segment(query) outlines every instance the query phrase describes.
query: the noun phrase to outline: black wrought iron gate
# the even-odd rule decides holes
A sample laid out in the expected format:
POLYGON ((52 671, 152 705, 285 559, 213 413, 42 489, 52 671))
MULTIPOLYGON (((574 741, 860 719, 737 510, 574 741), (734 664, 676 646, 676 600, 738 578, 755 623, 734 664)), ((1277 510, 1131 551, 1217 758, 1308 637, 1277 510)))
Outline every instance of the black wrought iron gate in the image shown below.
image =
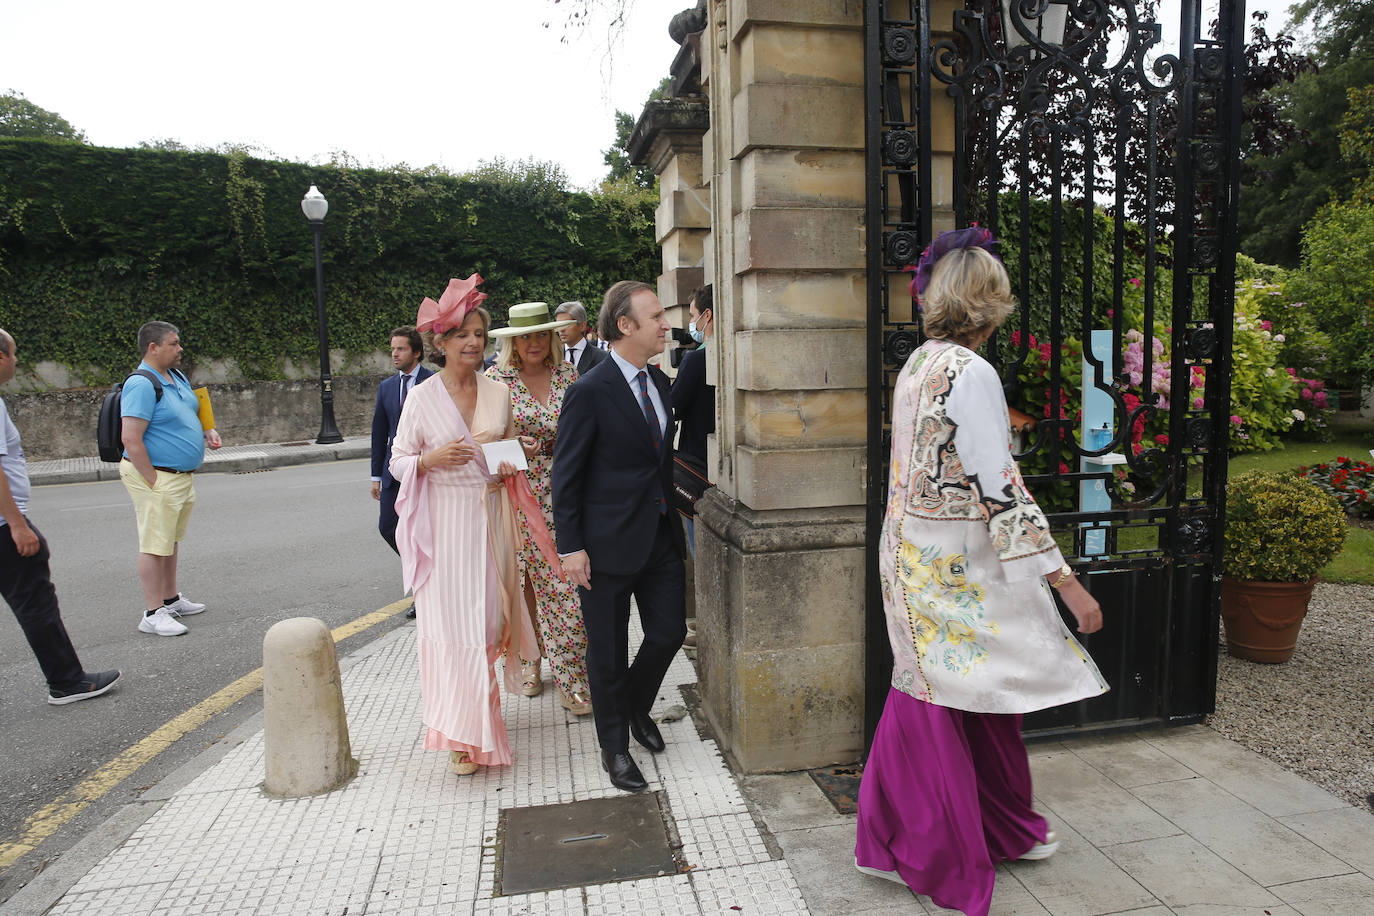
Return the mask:
MULTIPOLYGON (((891 385, 923 336, 905 272, 938 230, 978 222, 997 235, 1021 307, 983 351, 1001 371, 1010 405, 1027 413, 1018 458, 1068 557, 1105 609, 1107 625, 1085 642, 1114 689, 1104 697, 1027 717, 1030 732, 1192 721, 1211 711, 1214 703, 1219 565, 1228 430, 1244 0, 1185 0, 1177 22, 1153 22, 1130 0, 976 0, 934 22, 933 0, 865 0, 869 344, 868 543, 876 544, 886 499, 891 385)), ((876 552, 870 549, 868 576, 868 728, 875 728, 890 674, 890 654, 877 584, 876 552)))

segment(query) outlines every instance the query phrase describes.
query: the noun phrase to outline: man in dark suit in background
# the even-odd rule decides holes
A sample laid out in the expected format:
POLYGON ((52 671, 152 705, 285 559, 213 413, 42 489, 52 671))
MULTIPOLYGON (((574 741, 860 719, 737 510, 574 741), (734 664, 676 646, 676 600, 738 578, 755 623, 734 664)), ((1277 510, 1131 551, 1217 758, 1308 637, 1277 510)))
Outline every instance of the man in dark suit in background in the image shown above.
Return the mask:
MULTIPOLYGON (((380 502, 379 531, 390 547, 399 553, 394 537, 398 522, 395 505, 400 486, 389 471, 392 441, 396 433, 403 403, 414 386, 431 375, 431 371, 420 366, 424 343, 415 327, 403 326, 392 330, 390 337, 392 361, 398 373, 382 381, 378 390, 372 426, 371 455, 371 496, 380 502)), ((407 616, 413 617, 413 607, 407 616)))
POLYGON ((580 302, 571 301, 560 304, 555 312, 555 320, 570 319, 575 323, 558 329, 558 333, 565 346, 565 360, 572 363, 580 375, 584 375, 597 365, 608 358, 608 352, 598 347, 586 339, 587 323, 588 317, 585 308, 580 302))
POLYGON ((598 323, 599 334, 609 342, 609 356, 569 388, 562 407, 552 473, 553 499, 557 544, 564 571, 578 587, 588 639, 587 667, 603 768, 617 788, 640 792, 648 786, 627 748, 630 735, 652 752, 661 751, 665 744, 649 713, 669 666, 685 635, 685 584, 682 529, 667 506, 672 483, 674 426, 668 378, 647 360, 662 352, 670 326, 652 286, 634 281, 619 281, 606 292, 598 323), (644 639, 632 663, 628 656, 628 626, 631 596, 638 606, 644 639))

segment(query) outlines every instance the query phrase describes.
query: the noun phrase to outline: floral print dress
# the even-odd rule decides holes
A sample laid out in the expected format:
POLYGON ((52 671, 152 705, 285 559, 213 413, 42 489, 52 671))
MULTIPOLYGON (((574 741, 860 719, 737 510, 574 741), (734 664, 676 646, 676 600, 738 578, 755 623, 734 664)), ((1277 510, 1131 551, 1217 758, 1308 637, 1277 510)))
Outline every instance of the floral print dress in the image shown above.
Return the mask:
MULTIPOLYGON (((557 687, 567 696, 577 693, 587 697, 588 689, 585 660, 587 641, 579 597, 573 582, 559 578, 526 529, 520 555, 521 574, 528 577, 536 602, 536 619, 545 657, 549 662, 557 687)), ((552 372, 548 405, 539 402, 530 391, 517 370, 494 366, 485 373, 487 377, 505 384, 510 388, 516 434, 533 437, 539 444, 539 451, 529 462, 527 477, 540 505, 551 537, 556 537, 552 511, 551 471, 553 450, 561 408, 567 389, 579 377, 571 363, 561 362, 552 372)))
POLYGON ((889 497, 880 542, 879 566, 888 632, 894 655, 893 687, 925 702, 979 713, 1023 713, 1096 696, 1109 689, 1099 670, 1065 626, 1043 578, 1064 563, 1046 519, 1025 486, 1011 452, 1008 412, 1000 380, 993 367, 971 350, 948 341, 929 340, 911 356, 895 384, 889 497))

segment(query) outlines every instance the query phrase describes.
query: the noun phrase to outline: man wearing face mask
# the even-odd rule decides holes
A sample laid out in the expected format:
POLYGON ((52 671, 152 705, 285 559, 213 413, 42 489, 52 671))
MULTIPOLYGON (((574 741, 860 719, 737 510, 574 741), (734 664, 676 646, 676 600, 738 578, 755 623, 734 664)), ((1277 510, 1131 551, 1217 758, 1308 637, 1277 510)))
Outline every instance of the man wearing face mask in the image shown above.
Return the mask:
MULTIPOLYGON (((677 454, 685 459, 694 460, 704 476, 707 462, 706 438, 715 431, 715 404, 714 387, 707 383, 706 370, 707 350, 713 334, 712 287, 708 284, 694 292, 689 303, 689 335, 701 346, 684 354, 672 387, 671 396, 674 413, 681 425, 677 454)), ((694 551, 694 519, 686 516, 685 521, 688 545, 694 551)))

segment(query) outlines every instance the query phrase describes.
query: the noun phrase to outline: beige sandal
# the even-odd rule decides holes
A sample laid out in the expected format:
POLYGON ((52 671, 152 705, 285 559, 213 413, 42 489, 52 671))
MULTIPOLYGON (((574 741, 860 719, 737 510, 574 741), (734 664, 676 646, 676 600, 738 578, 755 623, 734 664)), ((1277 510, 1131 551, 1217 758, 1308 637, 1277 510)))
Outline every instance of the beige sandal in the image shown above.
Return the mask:
POLYGON ((592 713, 592 706, 589 698, 585 693, 577 692, 566 694, 560 691, 560 705, 574 715, 583 716, 592 713))
POLYGON ((451 772, 460 776, 466 776, 474 774, 480 766, 472 760, 468 752, 460 751, 451 751, 449 765, 451 772))
POLYGON ((540 660, 522 661, 521 665, 522 681, 522 694, 526 697, 536 697, 542 693, 543 687, 540 671, 540 660))

